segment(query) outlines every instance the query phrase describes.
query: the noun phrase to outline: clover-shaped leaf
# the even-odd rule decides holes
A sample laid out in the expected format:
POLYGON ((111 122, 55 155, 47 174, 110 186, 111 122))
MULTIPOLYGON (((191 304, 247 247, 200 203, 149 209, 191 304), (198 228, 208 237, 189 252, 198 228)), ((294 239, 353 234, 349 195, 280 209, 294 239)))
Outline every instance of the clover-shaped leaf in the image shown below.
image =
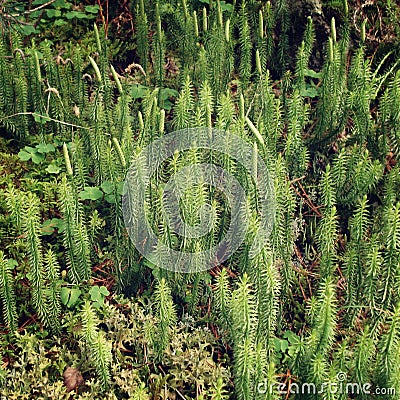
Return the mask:
POLYGON ((113 192, 114 188, 114 186, 112 182, 110 181, 104 181, 101 186, 100 186, 102 190, 103 190, 105 194, 111 194, 113 192))
POLYGON ((103 196, 103 192, 97 187, 85 187, 84 190, 79 193, 79 197, 83 200, 97 200, 102 198, 103 196))
POLYGON ((43 154, 36 152, 34 154, 33 152, 31 159, 32 157, 32 161, 36 164, 40 164, 43 161, 45 157, 44 154, 43 154))
POLYGON ((93 305, 95 308, 99 308, 103 306, 105 297, 109 295, 110 293, 106 287, 104 286, 93 286, 89 291, 90 296, 92 301, 93 301, 93 305))
POLYGON ((49 143, 41 143, 37 145, 36 148, 39 153, 45 154, 50 152, 54 152, 55 150, 55 148, 53 144, 49 143))
POLYGON ((41 228, 42 234, 43 235, 50 235, 54 233, 55 228, 57 228, 59 233, 63 232, 63 231, 65 227, 64 221, 58 218, 53 218, 44 221, 41 228))
POLYGON ((82 292, 81 291, 81 290, 77 288, 73 288, 63 287, 61 289, 60 296, 62 304, 66 305, 67 307, 71 308, 75 305, 76 305, 82 292))
POLYGON ((55 163, 52 163, 48 165, 46 169, 47 172, 53 174, 57 174, 61 171, 60 170, 59 166, 55 163))
POLYGON ((47 116, 38 114, 33 114, 33 115, 35 122, 36 122, 43 125, 47 123, 47 122, 51 120, 51 118, 47 116))
POLYGON ((18 158, 19 157, 21 161, 29 161, 27 160, 31 159, 32 154, 24 150, 20 150, 18 154, 18 158))

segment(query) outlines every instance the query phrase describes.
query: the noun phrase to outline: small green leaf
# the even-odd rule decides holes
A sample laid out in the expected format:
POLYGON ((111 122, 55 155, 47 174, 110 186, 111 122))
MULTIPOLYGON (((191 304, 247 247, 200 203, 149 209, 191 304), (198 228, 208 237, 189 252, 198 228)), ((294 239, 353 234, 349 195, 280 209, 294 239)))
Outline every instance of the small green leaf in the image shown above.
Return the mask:
POLYGON ((309 87, 301 91, 301 93, 300 94, 305 97, 316 98, 319 94, 318 90, 313 87, 309 87))
POLYGON ((281 340, 281 344, 280 347, 282 352, 284 352, 288 349, 289 345, 288 341, 286 340, 281 340))
POLYGON ((72 4, 64 0, 57 0, 53 3, 53 7, 57 8, 70 9, 72 6, 72 4))
POLYGON ((35 122, 45 125, 49 120, 50 122, 51 118, 47 116, 37 114, 33 114, 35 122))
POLYGON ((291 331, 285 331, 283 337, 288 340, 290 344, 298 344, 300 340, 298 336, 296 334, 291 331))
POLYGON ((76 18, 81 19, 86 19, 87 17, 88 16, 84 13, 79 11, 70 11, 65 14, 65 17, 69 20, 76 18))
POLYGON ((179 94, 175 89, 168 88, 164 88, 160 90, 160 107, 161 107, 168 111, 172 109, 173 104, 170 99, 172 98, 176 98, 179 94))
POLYGON ((317 72, 311 69, 306 69, 304 75, 307 76, 314 78, 318 78, 318 79, 322 77, 322 76, 321 72, 317 72))
POLYGON ((49 9, 45 12, 47 13, 47 17, 49 18, 53 18, 60 17, 61 15, 61 11, 56 9, 49 9))
POLYGON ((25 146, 24 149, 25 150, 31 154, 34 154, 36 151, 36 149, 29 146, 25 146))
POLYGON ((275 348, 277 352, 285 353, 288 348, 289 348, 289 344, 287 340, 283 339, 275 338, 274 340, 275 344, 275 348))
POLYGON ((162 106, 164 107, 161 107, 167 111, 170 111, 172 109, 173 105, 173 103, 169 100, 165 100, 162 106))
MULTIPOLYGON (((233 10, 233 5, 229 3, 227 3, 223 0, 221 0, 220 3, 221 11, 225 11, 232 12, 233 10)), ((209 5, 210 3, 210 1, 208 0, 199 0, 201 3, 209 5)))
POLYGON ((23 35, 28 36, 32 34, 36 34, 41 32, 32 25, 17 25, 17 28, 23 35))
POLYGON ((101 294, 102 293, 105 296, 103 297, 107 297, 110 293, 106 287, 104 286, 100 286, 99 290, 101 294))
POLYGON ((79 12, 77 16, 75 17, 78 19, 89 19, 96 18, 96 16, 92 14, 87 14, 83 12, 79 12))
POLYGON ((46 169, 47 172, 53 174, 57 174, 61 171, 60 170, 59 166, 55 163, 52 163, 48 165, 46 169))
POLYGON ((68 302, 70 297, 70 291, 71 289, 64 287, 62 287, 60 291, 60 298, 63 305, 67 305, 68 302))
POLYGON ((62 26, 68 24, 68 22, 62 19, 57 19, 54 23, 55 26, 62 26))
POLYGON ((109 203, 110 204, 114 204, 116 203, 115 198, 113 194, 106 194, 104 197, 105 201, 109 203))
POLYGON ((54 221, 56 223, 56 227, 57 227, 59 233, 60 233, 64 232, 65 228, 65 222, 61 219, 57 218, 53 218, 52 221, 54 221))
POLYGON ((42 235, 49 235, 53 234, 55 229, 55 225, 53 224, 51 219, 44 221, 41 227, 41 231, 42 235))
POLYGON ((98 310, 102 308, 100 307, 102 307, 104 303, 101 303, 97 301, 94 301, 92 304, 92 306, 98 310))
POLYGON ((8 259, 7 262, 7 264, 8 268, 12 269, 18 265, 18 262, 16 260, 12 259, 8 259))
POLYGON ((99 188, 95 187, 85 187, 84 190, 79 193, 79 197, 83 200, 97 200, 102 198, 103 197, 103 193, 99 188))
POLYGON ((221 10, 222 12, 226 11, 228 12, 232 12, 233 10, 233 5, 225 2, 223 1, 220 2, 221 10))
POLYGON ((21 161, 28 161, 31 157, 32 155, 31 154, 24 150, 20 150, 18 154, 18 158, 19 157, 21 161))
POLYGON ((97 14, 99 11, 99 6, 97 5, 92 6, 88 5, 89 6, 85 6, 85 11, 90 13, 97 14))
POLYGON ((92 301, 96 301, 98 302, 102 301, 103 297, 99 290, 99 287, 97 286, 93 286, 89 291, 90 296, 92 301))
POLYGON ((93 305, 97 308, 99 308, 104 305, 104 298, 110 294, 106 287, 102 286, 93 286, 89 291, 90 296, 92 301, 94 302, 93 305))
POLYGON ((37 153, 33 153, 32 156, 32 160, 35 164, 39 164, 44 160, 45 156, 43 154, 37 153))
POLYGON ((55 229, 57 228, 59 233, 61 233, 64 229, 64 221, 58 218, 53 218, 44 221, 41 228, 42 234, 43 235, 49 235, 53 234, 55 229))
MULTIPOLYGON (((41 15, 43 10, 39 10, 31 12, 29 16, 30 16, 31 20, 32 19, 40 18, 38 17, 41 15)), ((41 21, 42 23, 42 20, 41 21)))
POLYGON ((112 182, 108 181, 104 181, 101 186, 100 186, 103 191, 107 194, 111 194, 113 192, 114 188, 114 186, 112 182))
POLYGON ((122 182, 118 182, 117 185, 117 193, 122 196, 123 195, 124 187, 124 182, 120 181, 122 182))
POLYGON ((46 143, 41 143, 37 145, 36 148, 39 153, 44 153, 54 152, 55 150, 55 148, 53 144, 49 143, 45 144, 46 143))
POLYGON ((147 87, 140 84, 133 84, 131 88, 131 95, 133 99, 137 99, 142 98, 144 97, 148 89, 147 87))
MULTIPOLYGON (((120 200, 114 196, 114 187, 110 181, 111 187, 107 184, 105 188, 104 189, 102 184, 102 190, 106 193, 104 197, 104 198, 107 202, 111 204, 115 204, 117 199, 118 202, 120 200)), ((123 194, 124 186, 124 182, 118 182, 116 186, 117 186, 117 195, 122 196, 123 194)), ((108 181, 104 182, 105 183, 108 181)))
POLYGON ((61 289, 60 296, 62 304, 66 305, 67 307, 72 308, 78 301, 81 294, 82 293, 80 289, 76 288, 73 288, 63 287, 61 289))
POLYGON ((176 98, 179 94, 179 92, 174 89, 168 88, 164 88, 160 90, 160 96, 161 100, 166 100, 172 97, 176 98))

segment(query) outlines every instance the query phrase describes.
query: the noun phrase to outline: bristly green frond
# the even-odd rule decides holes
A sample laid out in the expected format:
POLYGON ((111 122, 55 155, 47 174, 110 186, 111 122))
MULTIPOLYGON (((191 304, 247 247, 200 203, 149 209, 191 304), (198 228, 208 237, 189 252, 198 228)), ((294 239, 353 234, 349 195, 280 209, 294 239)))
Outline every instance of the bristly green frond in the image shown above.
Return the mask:
POLYGON ((252 277, 255 283, 258 312, 258 317, 257 338, 258 342, 263 344, 268 353, 266 355, 268 361, 272 361, 272 357, 274 350, 273 340, 276 334, 276 330, 278 326, 279 304, 281 289, 281 285, 279 273, 276 265, 273 260, 273 256, 269 250, 263 248, 259 255, 253 261, 255 264, 255 272, 256 276, 252 277))
POLYGON ((332 206, 324 210, 324 214, 318 225, 317 234, 317 239, 320 256, 320 270, 321 276, 325 279, 332 275, 336 267, 337 256, 336 252, 338 231, 338 221, 337 210, 335 206, 332 206))
POLYGON ((156 307, 156 313, 159 323, 158 328, 157 349, 156 349, 159 356, 160 357, 167 346, 170 339, 170 336, 173 324, 175 323, 177 318, 176 313, 175 306, 172 298, 171 291, 165 279, 163 277, 158 283, 155 293, 156 307))
POLYGON ((7 115, 11 115, 13 112, 11 108, 13 104, 12 97, 12 87, 13 89, 12 80, 12 74, 9 74, 10 68, 9 62, 6 57, 8 54, 8 46, 4 40, 0 40, 0 111, 0 117, 7 115))
POLYGON ((303 103, 303 99, 298 90, 295 90, 291 99, 288 100, 287 133, 285 147, 285 159, 286 159, 291 177, 299 177, 305 173, 308 163, 308 151, 302 138, 302 131, 307 122, 308 114, 308 109, 307 105, 303 103))
POLYGON ((24 212, 23 208, 25 201, 25 194, 21 192, 15 190, 14 187, 10 187, 6 195, 6 199, 7 209, 11 216, 12 220, 15 225, 16 229, 21 229, 22 225, 22 220, 24 212))
POLYGON ((240 11, 238 19, 239 32, 240 54, 240 64, 239 68, 241 80, 241 84, 244 90, 246 88, 250 79, 252 66, 251 67, 252 49, 252 42, 250 34, 250 30, 248 21, 247 6, 246 1, 244 0, 241 3, 240 11))
POLYGON ((253 395, 256 354, 256 343, 255 336, 257 325, 257 307, 253 289, 251 287, 246 272, 241 279, 237 288, 233 291, 231 303, 232 327, 231 337, 233 337, 234 359, 234 367, 235 387, 239 399, 244 400, 251 399, 253 395))
POLYGON ((307 72, 309 61, 311 54, 315 38, 315 33, 312 18, 309 16, 307 20, 307 23, 302 42, 298 50, 296 59, 297 58, 295 71, 296 77, 295 84, 295 88, 302 94, 306 91, 305 76, 307 72))
POLYGON ((294 246, 293 242, 294 238, 294 214, 296 206, 296 200, 293 189, 288 178, 286 164, 282 156, 279 154, 274 167, 274 181, 276 208, 276 214, 275 221, 271 235, 271 246, 276 258, 285 262, 281 272, 282 278, 282 291, 285 293, 290 286, 293 278, 292 255, 294 250, 294 246))
POLYGON ((354 306, 361 301, 360 297, 362 293, 363 282, 365 282, 363 260, 365 260, 366 254, 365 254, 370 245, 367 241, 368 231, 370 224, 370 216, 368 207, 369 207, 366 194, 359 203, 353 215, 349 220, 350 239, 348 243, 344 259, 344 274, 346 279, 347 291, 347 304, 350 308, 348 315, 354 316, 359 310, 354 306))
POLYGON ((350 236, 351 240, 360 245, 362 240, 366 238, 371 221, 369 210, 369 206, 366 194, 360 201, 352 217, 349 222, 350 232, 350 236))
POLYGON ((184 83, 176 103, 173 124, 176 130, 191 127, 193 118, 194 109, 193 88, 189 76, 187 76, 184 83))
POLYGON ((379 313, 379 288, 382 282, 382 276, 384 269, 384 260, 382 255, 381 246, 376 236, 373 236, 370 241, 367 247, 366 252, 363 277, 365 278, 361 289, 363 294, 370 309, 371 315, 374 316, 379 313))
POLYGON ((201 90, 200 88, 198 107, 196 111, 196 117, 195 126, 200 126, 198 127, 205 126, 211 128, 212 126, 212 117, 214 106, 213 101, 213 97, 211 88, 208 82, 206 80, 202 85, 201 90))
POLYGON ((383 188, 383 199, 382 197, 383 204, 386 209, 390 209, 398 201, 400 201, 399 191, 398 188, 400 184, 400 164, 395 165, 385 176, 383 188))
POLYGON ((256 300, 254 294, 254 290, 250 284, 248 275, 245 273, 241 279, 237 288, 232 293, 231 307, 232 323, 232 330, 231 334, 238 343, 242 343, 244 338, 249 338, 255 334, 257 318, 257 313, 256 300))
POLYGON ((334 162, 332 170, 332 175, 335 179, 337 194, 337 200, 338 204, 352 205, 360 201, 365 194, 367 194, 377 185, 383 174, 383 166, 380 161, 372 158, 370 153, 366 148, 357 145, 344 148, 337 156, 334 162))
POLYGON ((321 203, 324 205, 325 209, 328 209, 336 204, 336 194, 334 182, 337 182, 335 174, 336 170, 332 171, 330 165, 328 164, 321 180, 320 185, 321 203))
POLYGON ((326 58, 322 72, 322 80, 320 97, 317 109, 318 119, 316 127, 316 135, 317 143, 328 142, 342 131, 347 121, 347 109, 345 105, 347 90, 347 85, 346 64, 345 60, 347 55, 347 42, 344 33, 342 39, 339 43, 329 36, 326 58))
POLYGON ((161 24, 161 18, 159 10, 159 5, 157 2, 155 6, 156 32, 153 38, 152 46, 154 57, 154 62, 155 80, 157 87, 162 87, 164 79, 165 71, 164 67, 165 61, 165 36, 161 24))
POLYGON ((12 114, 18 114, 13 121, 15 128, 16 135, 21 138, 27 138, 29 134, 28 123, 28 117, 26 113, 28 110, 28 84, 26 74, 25 55, 22 49, 22 45, 20 37, 17 32, 13 31, 12 40, 13 63, 10 63, 10 69, 8 73, 13 83, 12 86, 14 90, 14 97, 11 102, 12 106, 12 114))
POLYGON ((225 131, 227 131, 232 123, 234 122, 235 118, 235 111, 233 102, 231 97, 229 93, 225 94, 222 94, 219 99, 219 103, 217 106, 218 113, 217 114, 216 128, 225 131))
POLYGON ((382 294, 382 302, 387 306, 391 303, 397 300, 400 292, 400 281, 398 271, 400 244, 400 202, 398 202, 389 210, 384 228, 384 238, 386 249, 384 260, 382 294))
POLYGON ((29 273, 29 277, 32 287, 32 296, 33 304, 38 314, 42 321, 48 324, 50 319, 49 314, 49 309, 47 303, 47 294, 45 286, 45 269, 43 261, 42 244, 40 238, 40 227, 39 204, 39 199, 32 193, 28 193, 26 197, 26 207, 24 211, 23 222, 23 229, 26 236, 27 250, 30 267, 29 273))
POLYGON ((82 319, 82 336, 86 343, 87 350, 99 376, 103 389, 107 389, 110 382, 110 365, 112 360, 111 345, 105 338, 103 332, 98 329, 99 321, 95 312, 89 301, 84 302, 80 315, 82 319))
POLYGON ((354 367, 354 382, 367 382, 371 381, 371 376, 373 368, 373 362, 374 354, 376 350, 375 341, 372 335, 368 326, 360 333, 355 351, 355 355, 353 363, 354 367))
POLYGON ((234 64, 233 49, 234 43, 231 37, 231 26, 229 18, 225 23, 225 27, 218 22, 212 24, 210 29, 206 32, 204 40, 204 51, 202 48, 200 52, 201 57, 199 61, 201 61, 205 68, 206 76, 204 76, 204 71, 199 70, 197 73, 201 79, 200 83, 204 83, 205 77, 209 82, 212 89, 215 101, 218 102, 221 95, 226 89, 227 85, 230 80, 234 64))
POLYGON ((145 10, 145 0, 140 0, 138 7, 137 5, 136 14, 137 37, 140 63, 144 70, 147 71, 148 65, 148 60, 149 38, 149 29, 147 17, 145 10))
MULTIPOLYGON (((396 391, 400 389, 398 378, 400 371, 400 306, 397 305, 392 314, 388 319, 388 326, 385 333, 382 334, 378 345, 379 351, 376 366, 376 374, 378 378, 378 385, 381 387, 394 388, 396 391)), ((396 400, 397 395, 387 397, 391 400, 396 400)))
POLYGON ((254 373, 253 368, 255 361, 256 353, 252 342, 250 337, 244 337, 243 340, 236 345, 234 357, 235 357, 234 371, 235 383, 235 390, 240 400, 249 400, 253 398, 253 392, 254 380, 253 375, 254 373))
POLYGON ((64 222, 63 242, 67 252, 67 262, 70 269, 72 281, 77 283, 89 279, 91 273, 90 244, 86 226, 84 221, 75 186, 68 183, 64 175, 60 187, 60 198, 64 222))
POLYGON ((279 35, 280 39, 277 46, 277 68, 281 75, 287 70, 289 59, 288 55, 289 53, 289 34, 288 34, 290 27, 290 14, 289 5, 290 3, 286 0, 279 0, 276 5, 274 11, 270 11, 275 15, 275 19, 279 28, 279 35))
POLYGON ((16 309, 16 304, 14 290, 14 282, 12 274, 12 270, 15 262, 14 260, 7 260, 4 256, 3 251, 0 251, 0 298, 2 303, 3 319, 10 332, 15 332, 18 326, 18 323, 16 309))
POLYGON ((316 304, 314 305, 315 309, 315 319, 310 338, 310 347, 309 351, 311 355, 324 356, 329 352, 334 342, 337 330, 337 303, 335 285, 329 278, 321 283, 316 304))
POLYGON ((263 79, 263 87, 261 91, 262 99, 262 109, 260 118, 262 119, 263 124, 266 137, 266 146, 270 155, 276 157, 278 150, 278 144, 285 124, 282 118, 283 114, 282 109, 281 99, 275 97, 269 72, 268 70, 263 79))
POLYGON ((400 113, 398 112, 400 105, 400 72, 399 70, 390 82, 381 99, 379 106, 379 115, 378 113, 379 128, 380 132, 386 140, 393 152, 394 152, 398 158, 400 154, 400 113))
POLYGON ((372 75, 370 68, 370 61, 365 59, 364 46, 361 46, 353 57, 348 77, 349 101, 350 117, 352 118, 354 125, 353 131, 354 139, 360 144, 364 144, 366 141, 372 148, 375 138, 371 137, 372 121, 371 112, 370 114, 371 103, 374 99, 375 87, 375 83, 373 82, 372 75))
POLYGON ((49 309, 48 321, 51 328, 54 332, 58 333, 60 330, 60 324, 61 304, 60 297, 61 283, 59 273, 60 268, 55 254, 52 250, 48 250, 44 257, 45 265, 46 263, 47 281, 47 302, 49 309))
POLYGON ((229 285, 229 277, 227 272, 225 268, 223 268, 220 273, 217 277, 216 282, 216 289, 214 293, 215 304, 219 314, 219 318, 222 326, 225 330, 230 331, 231 327, 231 321, 232 317, 230 313, 231 311, 231 291, 229 285))
POLYGON ((92 353, 93 361, 94 365, 95 363, 96 370, 101 382, 103 388, 107 388, 110 382, 110 367, 112 360, 112 355, 111 351, 112 349, 112 345, 106 339, 102 331, 98 331, 95 337, 94 342, 90 345, 90 350, 94 352, 92 353))

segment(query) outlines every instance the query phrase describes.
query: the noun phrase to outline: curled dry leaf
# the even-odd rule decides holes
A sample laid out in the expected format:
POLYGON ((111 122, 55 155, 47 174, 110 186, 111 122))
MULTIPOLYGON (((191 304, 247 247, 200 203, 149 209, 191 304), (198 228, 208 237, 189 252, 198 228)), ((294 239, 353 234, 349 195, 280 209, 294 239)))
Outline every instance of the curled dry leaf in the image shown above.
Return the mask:
POLYGON ((179 68, 175 62, 172 58, 168 58, 167 61, 168 62, 164 65, 164 69, 166 70, 168 76, 173 76, 177 74, 179 70, 179 68))
POLYGON ((73 106, 73 111, 75 115, 79 118, 80 116, 80 110, 78 106, 76 105, 73 106))
POLYGON ((84 380, 82 376, 82 375, 78 369, 70 367, 67 367, 63 374, 64 382, 65 387, 66 385, 67 392, 69 392, 75 389, 80 385, 82 384, 84 380))

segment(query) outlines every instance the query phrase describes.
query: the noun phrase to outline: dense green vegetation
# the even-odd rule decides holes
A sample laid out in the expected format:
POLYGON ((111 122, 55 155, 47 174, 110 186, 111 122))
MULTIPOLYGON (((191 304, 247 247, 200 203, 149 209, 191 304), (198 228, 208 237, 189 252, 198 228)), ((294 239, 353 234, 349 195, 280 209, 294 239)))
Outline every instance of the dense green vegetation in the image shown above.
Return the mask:
POLYGON ((226 1, 190 0, 74 3, 66 0, 0 3, 2 32, 0 43, 0 324, 0 397, 7 399, 364 399, 377 398, 398 399, 400 391, 400 166, 400 116, 399 7, 392 0, 371 2, 325 1, 226 1), (196 254, 221 242, 232 221, 250 221, 239 248, 226 260, 200 272, 182 273, 142 256, 129 237, 124 220, 122 200, 127 171, 142 171, 139 153, 156 140, 180 129, 199 128, 222 131, 231 145, 231 153, 194 148, 170 155, 148 182, 143 203, 149 224, 156 235, 175 250, 196 254), (207 209, 213 224, 209 233, 198 239, 172 232, 163 209, 163 191, 170 179, 188 166, 209 162, 236 176, 248 202, 233 216, 226 197, 207 183, 205 176, 186 176, 188 188, 180 199, 181 212, 189 225, 196 225, 207 209), (273 186, 274 224, 256 252, 252 246, 262 225, 261 198, 268 184, 273 186), (250 146, 251 174, 239 163, 233 134, 250 146), (270 174, 263 181, 258 157, 263 160, 270 174), (346 389, 346 382, 360 386, 346 389))

